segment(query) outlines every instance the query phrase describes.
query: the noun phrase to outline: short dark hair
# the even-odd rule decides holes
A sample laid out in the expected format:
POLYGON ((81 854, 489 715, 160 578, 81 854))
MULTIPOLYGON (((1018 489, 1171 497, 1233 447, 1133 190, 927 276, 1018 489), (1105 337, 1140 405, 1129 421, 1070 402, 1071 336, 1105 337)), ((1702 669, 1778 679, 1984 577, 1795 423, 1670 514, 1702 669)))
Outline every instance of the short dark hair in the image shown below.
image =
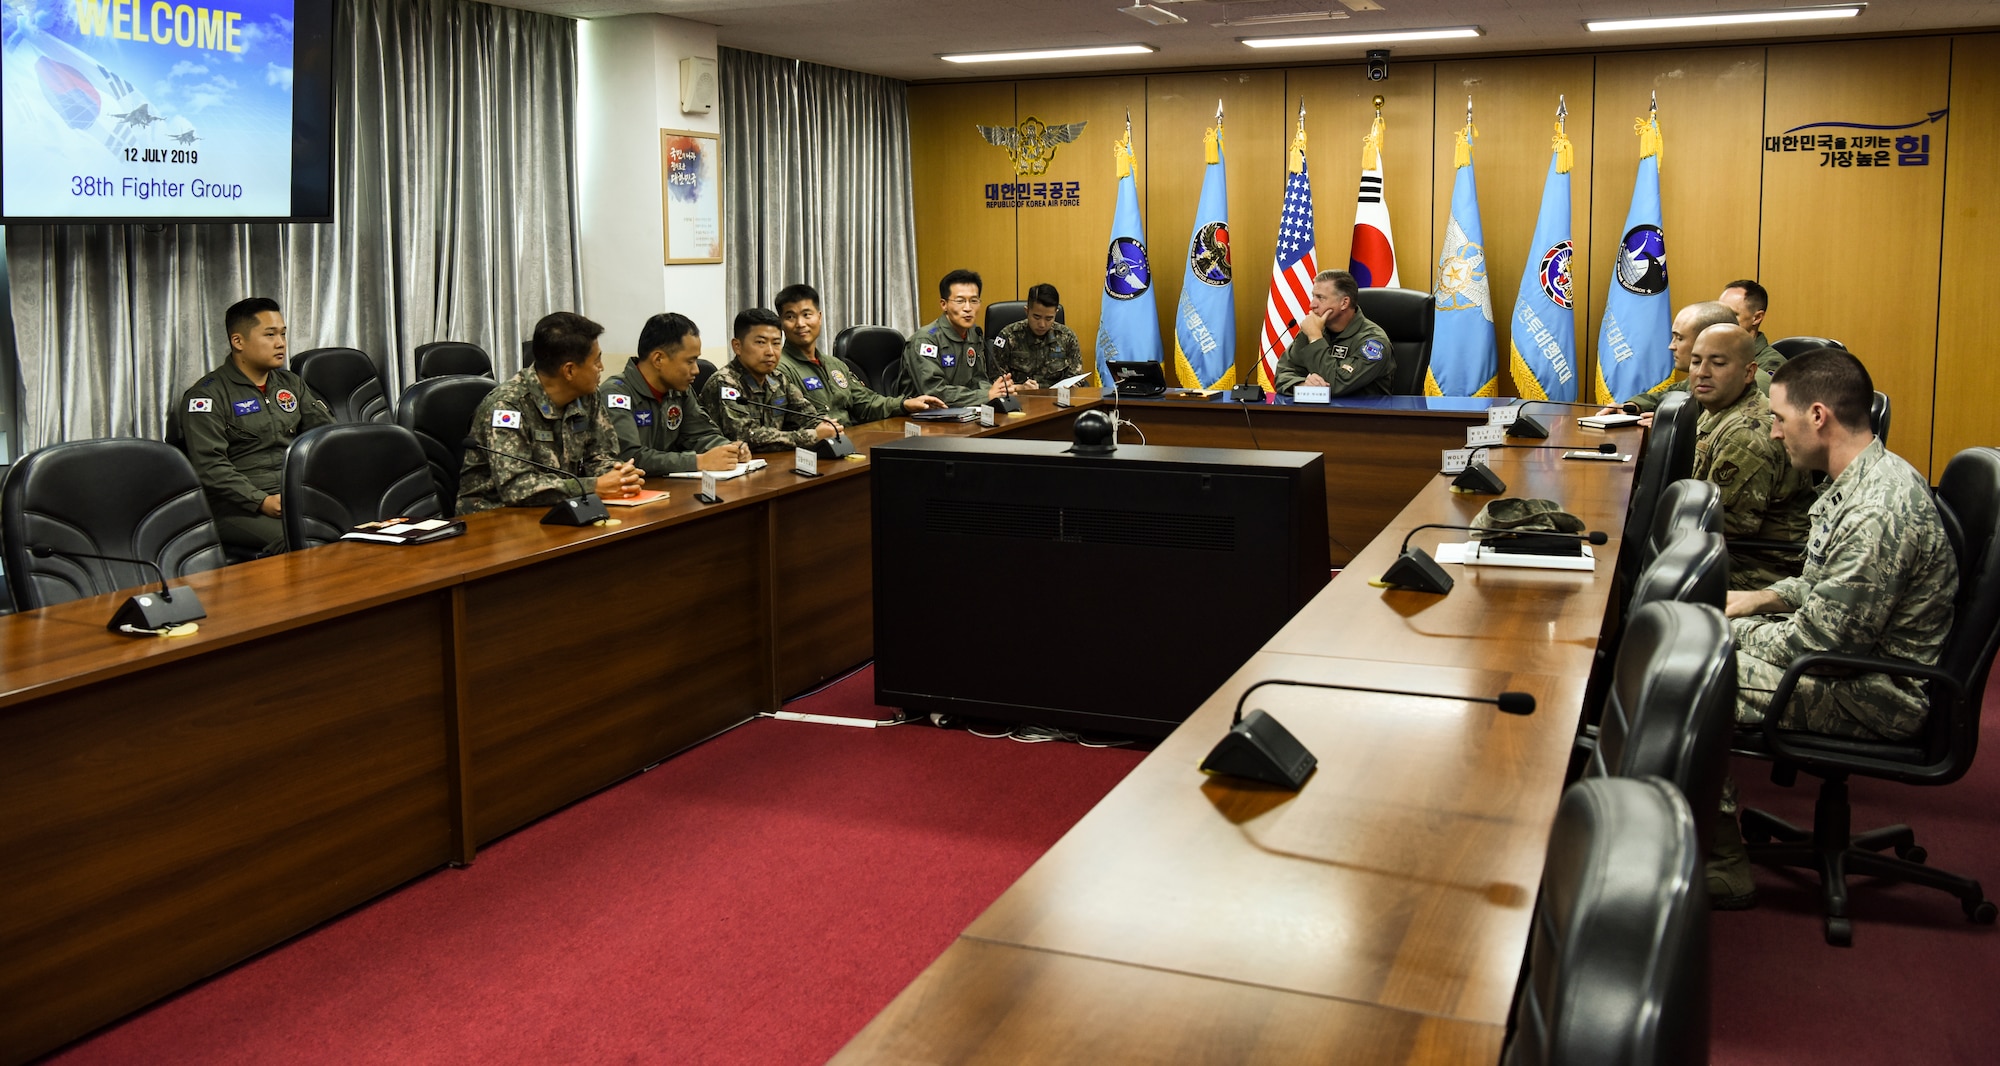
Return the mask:
POLYGON ((950 298, 950 290, 954 285, 969 284, 983 292, 983 282, 980 275, 973 271, 961 268, 952 270, 941 279, 938 289, 941 300, 950 298))
POLYGON ((1027 291, 1025 302, 1030 305, 1036 305, 1053 309, 1060 308, 1061 304, 1059 293, 1053 285, 1046 283, 1041 283, 1030 287, 1027 291))
POLYGON ((820 295, 812 286, 802 283, 796 283, 779 290, 772 300, 772 308, 780 313, 789 305, 809 301, 818 309, 822 308, 820 295))
POLYGON ((654 351, 674 351, 689 337, 699 337, 699 331, 695 323, 685 315, 670 312, 652 315, 645 323, 638 338, 637 354, 642 361, 654 351))
POLYGON ((1331 282, 1336 287, 1337 293, 1358 304, 1359 286, 1351 273, 1340 270, 1324 270, 1315 275, 1315 284, 1322 281, 1331 282))
POLYGON ((1732 289, 1740 289, 1745 293, 1745 305, 1753 312, 1768 310, 1768 292, 1760 283, 1753 279, 1740 279, 1727 283, 1722 291, 1726 292, 1732 289))
POLYGON ((254 327, 258 315, 265 312, 274 312, 282 314, 280 306, 275 300, 267 297, 253 297, 239 301, 228 308, 225 313, 225 337, 230 337, 254 327))
POLYGON ((1856 430, 1868 427, 1874 389, 1871 376, 1859 359, 1844 349, 1818 348, 1800 354, 1786 361, 1772 377, 1772 387, 1784 384, 1789 405, 1802 409, 1814 403, 1826 406, 1845 429, 1856 430))
POLYGON ((760 326, 768 326, 782 331, 782 324, 780 318, 774 311, 759 307, 752 307, 739 312, 734 319, 732 336, 739 341, 745 338, 753 328, 760 326))
POLYGON ((573 312, 555 312, 545 316, 536 323, 532 338, 533 366, 540 373, 552 376, 559 373, 564 365, 588 360, 592 344, 605 330, 600 324, 573 312))

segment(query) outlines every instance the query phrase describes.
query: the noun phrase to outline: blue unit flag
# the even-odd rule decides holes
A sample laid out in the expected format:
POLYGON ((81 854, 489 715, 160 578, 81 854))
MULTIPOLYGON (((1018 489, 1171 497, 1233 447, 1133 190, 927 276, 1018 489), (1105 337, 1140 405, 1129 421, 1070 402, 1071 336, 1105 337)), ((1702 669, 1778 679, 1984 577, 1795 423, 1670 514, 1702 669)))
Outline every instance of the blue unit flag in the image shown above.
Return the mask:
POLYGON ((1424 384, 1427 396, 1493 396, 1497 394, 1497 347, 1486 258, 1472 160, 1472 145, 1476 135, 1468 107, 1468 122, 1456 136, 1454 188, 1451 213, 1438 260, 1432 362, 1424 384))
POLYGON ((1673 315, 1669 288, 1659 184, 1662 143, 1656 109, 1634 123, 1640 142, 1640 162, 1609 289, 1597 349, 1596 400, 1606 404, 1620 402, 1642 393, 1658 391, 1670 384, 1676 375, 1670 344, 1673 315))
POLYGON ((1097 341, 1097 381, 1105 386, 1112 380, 1106 364, 1111 361, 1163 361, 1163 350, 1140 209, 1136 192, 1136 163, 1132 149, 1130 119, 1128 114, 1125 136, 1113 146, 1119 182, 1114 218, 1108 245, 1103 299, 1097 341))
POLYGON ((1575 402, 1578 396, 1572 269, 1571 191, 1572 145, 1558 120, 1537 224, 1525 265, 1510 328, 1510 370, 1520 397, 1575 402))
POLYGON ((1205 174, 1188 251, 1186 272, 1175 318, 1175 351, 1177 372, 1181 383, 1194 388, 1228 388, 1235 384, 1235 326, 1233 280, 1223 148, 1223 111, 1219 100, 1215 127, 1205 133, 1205 174))

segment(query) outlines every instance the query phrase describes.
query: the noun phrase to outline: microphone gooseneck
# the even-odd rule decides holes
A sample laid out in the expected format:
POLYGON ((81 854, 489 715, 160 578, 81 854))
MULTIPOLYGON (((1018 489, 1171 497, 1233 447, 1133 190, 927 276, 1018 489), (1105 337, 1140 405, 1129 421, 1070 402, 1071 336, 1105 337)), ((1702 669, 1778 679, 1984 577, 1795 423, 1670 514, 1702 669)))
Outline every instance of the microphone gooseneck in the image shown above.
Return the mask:
POLYGON ((1301 687, 1475 702, 1497 706, 1504 714, 1527 715, 1534 711, 1537 703, 1531 694, 1517 691, 1502 692, 1496 697, 1436 693, 1377 687, 1302 681, 1287 679, 1266 679, 1249 686, 1239 698, 1233 717, 1233 725, 1242 723, 1243 709, 1250 695, 1262 687, 1271 686, 1301 687))

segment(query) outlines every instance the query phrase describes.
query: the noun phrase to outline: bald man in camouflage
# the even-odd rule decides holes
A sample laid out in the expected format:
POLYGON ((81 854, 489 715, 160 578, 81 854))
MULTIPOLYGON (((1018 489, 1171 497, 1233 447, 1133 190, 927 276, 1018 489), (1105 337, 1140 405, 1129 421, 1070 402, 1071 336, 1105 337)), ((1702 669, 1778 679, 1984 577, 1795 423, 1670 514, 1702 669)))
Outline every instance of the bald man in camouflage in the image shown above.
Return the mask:
MULTIPOLYGON (((1712 481, 1720 491, 1725 538, 1805 543, 1810 526, 1808 512, 1816 497, 1809 476, 1792 466, 1781 442, 1771 436, 1771 410, 1767 398, 1755 386, 1758 369, 1754 337, 1733 322, 1706 327, 1691 345, 1687 388, 1703 410, 1697 423, 1693 477, 1712 481)), ((1801 553, 1739 547, 1731 543, 1729 588, 1740 590, 1764 589, 1801 572, 1801 553)))

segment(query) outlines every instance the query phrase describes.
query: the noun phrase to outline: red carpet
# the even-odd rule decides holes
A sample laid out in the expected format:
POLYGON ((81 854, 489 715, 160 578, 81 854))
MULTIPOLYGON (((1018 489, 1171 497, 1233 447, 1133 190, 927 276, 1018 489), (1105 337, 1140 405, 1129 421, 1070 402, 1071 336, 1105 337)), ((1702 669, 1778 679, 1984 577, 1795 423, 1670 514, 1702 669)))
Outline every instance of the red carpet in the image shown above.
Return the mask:
MULTIPOLYGON (((982 739, 920 725, 871 730, 759 720, 495 843, 467 870, 443 870, 80 1043, 52 1060, 68 1066, 87 1064, 515 1062, 818 1063, 833 1054, 1140 759, 1140 752, 982 739)), ((872 702, 872 674, 866 672, 790 710, 887 718, 872 702)))

